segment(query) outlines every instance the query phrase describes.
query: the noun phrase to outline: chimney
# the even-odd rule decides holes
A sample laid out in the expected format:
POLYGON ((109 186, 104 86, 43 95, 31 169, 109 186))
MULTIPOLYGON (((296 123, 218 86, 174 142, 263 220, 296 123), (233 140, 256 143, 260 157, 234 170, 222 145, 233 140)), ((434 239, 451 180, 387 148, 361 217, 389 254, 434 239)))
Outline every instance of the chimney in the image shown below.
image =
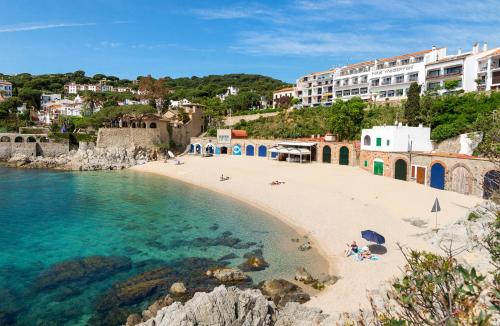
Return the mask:
POLYGON ((474 42, 472 49, 472 53, 475 54, 479 53, 479 45, 477 41, 475 44, 474 42))
POLYGON ((432 51, 435 51, 436 50, 436 46, 434 44, 432 47, 432 51))
POLYGON ((483 44, 483 52, 487 51, 488 49, 488 44, 489 43, 485 42, 483 44))
POLYGON ((458 55, 461 55, 462 54, 462 50, 460 47, 458 50, 458 55))

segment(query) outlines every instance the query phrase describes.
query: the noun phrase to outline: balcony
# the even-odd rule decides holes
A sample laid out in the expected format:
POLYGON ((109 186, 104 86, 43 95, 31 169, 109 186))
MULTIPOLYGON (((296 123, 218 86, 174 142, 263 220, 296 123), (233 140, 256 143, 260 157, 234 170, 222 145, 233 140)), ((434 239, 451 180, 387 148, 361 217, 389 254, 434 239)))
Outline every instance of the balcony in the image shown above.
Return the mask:
POLYGON ((391 83, 391 81, 389 80, 384 80, 384 82, 383 80, 381 84, 384 85, 390 85, 391 83))

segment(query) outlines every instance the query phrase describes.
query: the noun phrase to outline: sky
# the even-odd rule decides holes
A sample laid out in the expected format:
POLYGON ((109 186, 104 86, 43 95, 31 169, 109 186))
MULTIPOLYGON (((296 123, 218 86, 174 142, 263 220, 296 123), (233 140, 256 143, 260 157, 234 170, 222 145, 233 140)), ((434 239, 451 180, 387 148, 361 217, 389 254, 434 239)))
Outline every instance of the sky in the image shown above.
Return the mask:
POLYGON ((469 51, 474 42, 488 42, 490 48, 500 46, 500 0, 462 1, 418 0, 399 1, 393 0, 358 0, 222 1, 96 0, 65 1, 53 0, 0 0, 0 72, 10 74, 26 72, 34 74, 69 72, 82 69, 89 75, 100 73, 131 79, 141 75, 184 77, 232 73, 257 73, 293 83, 301 75, 361 61, 398 55, 430 48, 434 45, 448 48, 448 52, 469 51))

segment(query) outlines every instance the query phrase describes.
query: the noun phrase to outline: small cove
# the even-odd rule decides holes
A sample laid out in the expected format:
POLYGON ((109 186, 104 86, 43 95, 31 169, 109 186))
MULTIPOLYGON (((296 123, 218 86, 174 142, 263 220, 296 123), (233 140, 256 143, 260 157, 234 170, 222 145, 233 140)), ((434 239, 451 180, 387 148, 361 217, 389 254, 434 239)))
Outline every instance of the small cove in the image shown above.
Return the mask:
POLYGON ((151 302, 158 293, 133 298, 125 304, 109 304, 110 289, 140 275, 163 268, 169 268, 167 282, 183 281, 197 289, 213 286, 197 279, 197 275, 206 268, 220 263, 219 259, 230 254, 237 257, 224 260, 230 266, 237 266, 244 261, 243 254, 260 249, 270 266, 262 271, 248 273, 256 283, 267 278, 292 278, 296 267, 304 266, 315 276, 327 271, 327 262, 314 250, 303 252, 297 250, 298 244, 290 240, 299 236, 295 231, 274 217, 236 200, 174 180, 134 171, 66 172, 8 169, 0 169, 0 286, 0 310, 6 321, 20 325, 29 325, 37 322, 58 325, 113 324, 107 319, 109 310, 133 311, 151 302), (74 276, 65 274, 61 283, 48 278, 49 285, 40 286, 40 277, 48 275, 63 262, 75 262, 75 273, 81 272, 81 261, 89 257, 116 257, 97 262, 103 268, 98 272, 74 276))

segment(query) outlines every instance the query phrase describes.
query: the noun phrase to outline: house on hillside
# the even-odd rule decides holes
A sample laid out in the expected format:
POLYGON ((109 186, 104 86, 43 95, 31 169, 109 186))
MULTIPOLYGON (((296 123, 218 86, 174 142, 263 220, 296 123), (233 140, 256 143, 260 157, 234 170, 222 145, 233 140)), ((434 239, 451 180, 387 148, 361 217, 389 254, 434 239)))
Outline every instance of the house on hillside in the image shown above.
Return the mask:
POLYGON ((233 96, 238 94, 239 90, 239 89, 233 86, 229 86, 226 91, 226 92, 222 94, 218 94, 217 96, 221 101, 222 102, 229 96, 233 96))

